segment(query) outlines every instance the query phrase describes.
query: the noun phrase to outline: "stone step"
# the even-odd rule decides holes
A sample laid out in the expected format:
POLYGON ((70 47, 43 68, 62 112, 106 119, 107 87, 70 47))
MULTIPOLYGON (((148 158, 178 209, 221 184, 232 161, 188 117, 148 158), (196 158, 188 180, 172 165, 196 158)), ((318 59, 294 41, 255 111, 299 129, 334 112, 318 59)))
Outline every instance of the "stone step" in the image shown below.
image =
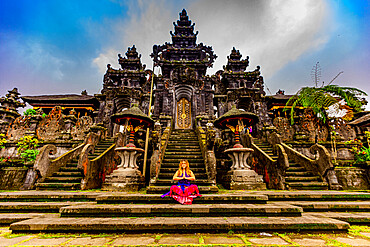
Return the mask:
POLYGON ((178 154, 167 154, 164 156, 164 160, 168 160, 175 159, 177 160, 186 159, 192 160, 197 159, 203 159, 203 157, 200 153, 200 155, 190 154, 191 155, 178 154))
POLYGON ((59 172, 78 172, 82 173, 81 172, 77 167, 77 163, 75 167, 69 166, 71 167, 61 167, 59 170, 59 172))
MULTIPOLYGON (((169 186, 148 186, 147 189, 147 193, 150 194, 163 194, 168 192, 170 188, 169 186)), ((216 193, 218 192, 218 188, 215 186, 198 186, 198 188, 201 194, 212 193, 216 193)))
POLYGON ((63 182, 72 183, 80 183, 82 178, 81 176, 81 178, 77 177, 49 177, 45 179, 44 183, 65 183, 63 182))
POLYGON ((102 204, 96 205, 77 205, 64 207, 60 209, 61 217, 114 217, 210 217, 214 216, 219 217, 243 216, 260 217, 274 216, 289 217, 300 217, 303 211, 302 208, 290 205, 272 204, 194 204, 190 205, 172 204, 120 204, 118 205, 102 204))
POLYGON ((181 146, 167 146, 166 151, 167 152, 185 152, 190 153, 188 152, 192 153, 201 152, 201 149, 197 146, 193 148, 185 148, 181 146))
MULTIPOLYGON (((179 163, 182 159, 183 158, 178 158, 170 159, 165 157, 162 163, 179 163)), ((198 159, 196 158, 192 159, 194 158, 189 158, 186 160, 188 160, 190 164, 190 168, 192 163, 200 163, 204 162, 203 158, 198 158, 198 159)))
POLYGON ((36 185, 36 189, 39 190, 47 190, 51 189, 58 190, 80 190, 81 188, 81 183, 37 183, 36 185))
POLYGON ((21 201, 46 202, 67 201, 71 202, 76 201, 82 202, 87 201, 95 201, 95 198, 100 195, 100 193, 88 192, 76 192, 54 191, 16 191, 14 192, 4 192, 0 193, 0 202, 10 202, 21 201))
MULTIPOLYGON (((14 212, 19 213, 39 212, 48 213, 58 213, 60 208, 73 205, 87 205, 92 203, 90 202, 0 202, 0 212, 3 213, 10 213, 14 212)), ((93 204, 95 204, 94 201, 93 204)))
POLYGON ((320 231, 341 232, 349 230, 349 223, 333 219, 310 216, 311 215, 304 215, 301 217, 208 217, 164 217, 134 218, 130 217, 126 218, 91 218, 41 218, 26 220, 21 222, 13 223, 10 227, 13 233, 30 232, 60 232, 62 229, 69 232, 166 232, 186 232, 205 231, 214 233, 220 231, 224 232, 233 231, 278 231, 291 232, 296 231, 300 232, 305 231, 320 231))
POLYGON ((280 191, 282 192, 274 191, 263 191, 255 193, 257 194, 263 193, 261 194, 268 196, 269 201, 356 201, 361 200, 366 201, 370 201, 370 193, 358 192, 354 192, 332 191, 280 191))
POLYGON ((298 201, 296 202, 290 202, 291 205, 302 207, 305 212, 322 212, 320 211, 329 212, 370 212, 370 203, 367 201, 353 201, 349 202, 343 201, 328 201, 324 202, 318 201, 312 202, 302 201, 298 201))
MULTIPOLYGON (((177 184, 177 180, 176 182, 171 179, 157 179, 155 185, 158 186, 170 186, 175 185, 177 184)), ((208 181, 207 179, 198 179, 193 183, 199 186, 207 186, 211 185, 208 181)))
POLYGON ((301 177, 313 176, 313 173, 311 172, 306 171, 302 172, 297 171, 293 172, 286 172, 286 176, 303 176, 301 177))
POLYGON ((82 177, 82 173, 80 171, 78 172, 57 172, 53 173, 53 175, 51 176, 56 177, 82 177))
POLYGON ((191 155, 202 156, 202 153, 199 148, 199 151, 191 151, 183 150, 179 149, 179 151, 166 151, 165 154, 165 158, 168 155, 184 156, 191 155))
POLYGON ((318 176, 316 177, 286 177, 285 180, 287 182, 298 182, 302 181, 300 182, 306 181, 304 182, 311 181, 319 181, 320 178, 318 176))
POLYGON ((312 212, 308 214, 317 217, 323 217, 335 219, 347 222, 351 224, 352 225, 369 225, 370 223, 370 213, 366 212, 320 212, 318 213, 312 212))
POLYGON ((79 166, 78 165, 78 162, 77 161, 75 162, 72 163, 72 162, 67 163, 65 167, 72 167, 70 168, 75 167, 79 166))
POLYGON ((286 182, 286 184, 291 188, 289 189, 302 190, 323 190, 328 189, 328 184, 325 182, 286 182))
POLYGON ((292 172, 301 171, 305 171, 307 170, 303 167, 299 166, 295 167, 289 167, 287 170, 287 172, 292 172))
POLYGON ((50 217, 59 218, 59 213, 16 213, 12 212, 14 213, 0 213, 0 226, 8 226, 13 223, 22 221, 35 218, 41 218, 50 217))
MULTIPOLYGON (((162 163, 161 167, 166 168, 177 168, 179 167, 179 163, 164 163, 166 162, 162 163)), ((191 169, 196 168, 203 168, 205 167, 204 163, 192 163, 191 165, 191 169)))
MULTIPOLYGON (((172 179, 172 178, 174 174, 170 173, 161 173, 163 174, 159 174, 158 179, 172 179)), ((205 179, 207 178, 207 174, 205 173, 199 173, 194 176, 198 179, 205 179)))
MULTIPOLYGON (((98 204, 166 204, 177 203, 172 198, 168 197, 163 198, 159 195, 153 194, 146 194, 134 193, 130 194, 124 193, 116 193, 112 194, 108 194, 97 196, 96 200, 98 204)), ((262 194, 257 194, 252 192, 250 193, 239 193, 217 194, 206 194, 201 197, 194 198, 194 204, 258 204, 266 204, 268 197, 262 194)), ((167 186, 167 190, 169 189, 167 186)))
MULTIPOLYGON (((160 172, 161 173, 172 173, 172 177, 174 174, 178 169, 178 167, 170 168, 161 167, 160 172)), ((205 168, 193 168, 192 167, 191 172, 192 170, 195 175, 198 173, 206 173, 205 168)))

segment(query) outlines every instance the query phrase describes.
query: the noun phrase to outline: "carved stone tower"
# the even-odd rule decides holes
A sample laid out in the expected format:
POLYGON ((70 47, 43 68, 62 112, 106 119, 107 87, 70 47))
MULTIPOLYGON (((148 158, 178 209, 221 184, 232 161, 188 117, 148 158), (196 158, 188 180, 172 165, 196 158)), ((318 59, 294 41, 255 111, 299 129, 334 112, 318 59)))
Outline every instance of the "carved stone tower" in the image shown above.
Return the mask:
POLYGON ((180 19, 174 24, 175 32, 170 32, 172 39, 172 43, 166 43, 160 46, 154 45, 152 55, 155 66, 160 66, 163 76, 155 78, 155 96, 153 118, 159 118, 161 114, 171 116, 174 120, 174 127, 177 129, 188 129, 193 127, 195 118, 201 116, 211 119, 214 115, 213 104, 213 93, 211 79, 205 75, 207 68, 212 67, 214 61, 217 57, 210 46, 205 46, 201 43, 197 45, 196 40, 198 32, 194 33, 194 26, 188 16, 186 10, 182 10, 180 14, 180 19))

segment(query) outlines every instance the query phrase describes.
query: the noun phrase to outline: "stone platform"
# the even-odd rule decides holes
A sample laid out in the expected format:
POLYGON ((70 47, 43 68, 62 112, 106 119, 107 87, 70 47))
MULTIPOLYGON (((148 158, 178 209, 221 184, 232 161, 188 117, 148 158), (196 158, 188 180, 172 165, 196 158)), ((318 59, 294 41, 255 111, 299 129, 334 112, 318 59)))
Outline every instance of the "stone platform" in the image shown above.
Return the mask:
POLYGON ((6 192, 0 193, 0 209, 5 208, 0 215, 0 221, 3 225, 10 224, 10 229, 14 232, 116 232, 183 232, 187 231, 208 232, 227 232, 231 230, 237 232, 273 231, 277 232, 320 231, 339 232, 346 231, 351 224, 367 224, 370 220, 370 193, 355 192, 319 191, 228 191, 218 194, 208 194, 194 200, 193 205, 181 205, 170 198, 161 199, 160 195, 133 193, 111 192, 97 191, 93 192, 25 191, 21 192, 6 192), (60 212, 52 215, 45 212, 60 212), (14 213, 12 219, 10 211, 14 213))

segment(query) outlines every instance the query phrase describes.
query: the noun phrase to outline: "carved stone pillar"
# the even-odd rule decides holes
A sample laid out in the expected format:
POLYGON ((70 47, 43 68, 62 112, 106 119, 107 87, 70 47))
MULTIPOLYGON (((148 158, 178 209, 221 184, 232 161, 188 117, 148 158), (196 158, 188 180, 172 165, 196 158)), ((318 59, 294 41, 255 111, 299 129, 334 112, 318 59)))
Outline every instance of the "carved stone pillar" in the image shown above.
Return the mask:
POLYGON ((116 167, 119 169, 114 170, 106 179, 103 185, 102 189, 105 190, 134 191, 137 191, 145 185, 145 180, 141 172, 140 172, 136 163, 137 159, 144 151, 143 149, 134 147, 129 147, 119 147, 115 149, 121 159, 121 163, 116 167))
POLYGON ((229 189, 236 190, 261 190, 266 189, 266 185, 263 181, 262 175, 258 175, 255 171, 250 169, 250 167, 247 162, 247 160, 251 152, 255 151, 250 148, 231 148, 224 151, 231 158, 233 163, 230 170, 226 176, 226 180, 229 185, 229 189))

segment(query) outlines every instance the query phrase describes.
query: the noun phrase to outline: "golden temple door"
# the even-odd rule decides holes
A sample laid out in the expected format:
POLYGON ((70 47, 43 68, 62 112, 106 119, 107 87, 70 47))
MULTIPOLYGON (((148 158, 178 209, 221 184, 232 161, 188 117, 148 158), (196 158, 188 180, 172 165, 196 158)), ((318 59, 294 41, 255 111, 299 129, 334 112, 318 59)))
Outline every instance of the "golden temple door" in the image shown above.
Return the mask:
POLYGON ((191 127, 191 104, 187 99, 183 98, 177 102, 177 127, 183 129, 187 129, 191 127))

